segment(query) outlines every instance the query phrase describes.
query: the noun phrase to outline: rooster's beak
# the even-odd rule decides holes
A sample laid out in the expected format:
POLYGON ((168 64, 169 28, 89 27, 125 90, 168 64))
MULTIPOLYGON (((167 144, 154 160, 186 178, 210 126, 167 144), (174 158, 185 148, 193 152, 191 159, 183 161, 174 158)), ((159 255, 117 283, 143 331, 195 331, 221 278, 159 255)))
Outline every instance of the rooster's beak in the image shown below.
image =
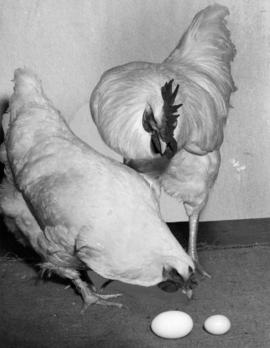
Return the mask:
POLYGON ((151 139, 150 143, 151 149, 154 154, 159 154, 168 158, 169 159, 173 157, 177 150, 177 143, 173 136, 169 137, 164 137, 164 132, 161 132, 161 131, 154 117, 154 116, 153 112, 151 108, 147 108, 144 112, 142 122, 143 127, 146 132, 151 133, 151 139))
POLYGON ((154 153, 162 155, 165 153, 167 146, 167 145, 160 137, 157 131, 153 131, 151 135, 151 149, 153 152, 154 153))

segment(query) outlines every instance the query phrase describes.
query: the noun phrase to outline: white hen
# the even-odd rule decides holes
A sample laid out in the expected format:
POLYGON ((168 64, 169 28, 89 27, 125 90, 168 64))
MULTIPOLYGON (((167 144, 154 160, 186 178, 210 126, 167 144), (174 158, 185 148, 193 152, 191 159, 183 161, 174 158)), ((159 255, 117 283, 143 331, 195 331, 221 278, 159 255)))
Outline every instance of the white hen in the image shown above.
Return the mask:
POLYGON ((225 17, 229 13, 227 8, 216 4, 206 8, 197 14, 175 49, 161 64, 142 62, 134 62, 114 68, 105 72, 91 95, 90 106, 93 119, 104 141, 113 149, 124 157, 126 164, 156 180, 157 186, 161 185, 169 194, 184 204, 190 222, 189 254, 195 262, 199 271, 204 275, 208 275, 199 264, 196 246, 198 222, 200 214, 207 201, 209 192, 217 177, 220 165, 220 149, 223 139, 223 129, 228 114, 230 95, 236 89, 231 75, 230 64, 236 51, 230 39, 230 34, 226 26, 225 17))
POLYGON ((193 263, 161 219, 155 195, 149 185, 141 176, 131 169, 99 154, 73 134, 63 118, 44 94, 41 84, 35 74, 25 69, 17 69, 14 76, 15 86, 10 102, 10 119, 1 158, 6 164, 7 177, 0 187, 0 210, 12 222, 11 230, 18 230, 41 256, 43 260, 42 268, 53 272, 72 281, 81 294, 86 306, 93 303, 100 304, 120 305, 106 300, 115 295, 104 295, 98 294, 80 279, 79 270, 90 268, 105 278, 114 279, 128 283, 149 286, 161 283, 169 279, 182 286, 184 291, 188 290, 190 277, 194 269, 193 263))

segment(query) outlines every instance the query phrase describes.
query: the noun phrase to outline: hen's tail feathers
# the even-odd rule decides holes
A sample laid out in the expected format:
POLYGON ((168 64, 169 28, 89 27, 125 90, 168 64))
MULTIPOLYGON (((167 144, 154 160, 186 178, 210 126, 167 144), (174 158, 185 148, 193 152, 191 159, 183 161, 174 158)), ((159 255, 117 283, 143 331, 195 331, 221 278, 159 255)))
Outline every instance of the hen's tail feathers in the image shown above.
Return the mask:
MULTIPOLYGON (((236 49, 230 38, 230 33, 227 27, 225 18, 229 13, 228 9, 220 5, 217 4, 207 7, 198 13, 194 18, 189 27, 174 50, 164 62, 168 66, 186 77, 191 84, 198 87, 196 99, 202 99, 206 102, 204 114, 210 113, 208 116, 204 115, 193 115, 192 110, 187 110, 190 117, 195 124, 205 123, 205 128, 211 129, 213 124, 220 123, 220 133, 223 125, 226 120, 230 104, 229 103, 230 96, 236 89, 231 73, 231 63, 236 53, 236 49), (208 103, 209 96, 211 99, 208 103)), ((190 101, 188 106, 184 104, 183 108, 195 106, 194 110, 198 113, 195 97, 189 96, 190 101)), ((222 134, 220 134, 220 141, 222 140, 222 134)), ((192 88, 187 89, 192 91, 192 88)))
POLYGON ((39 106, 43 107, 49 105, 52 107, 51 103, 45 95, 43 91, 42 85, 39 79, 36 74, 29 69, 23 68, 25 69, 19 68, 14 71, 14 92, 10 100, 10 104, 11 120, 13 120, 18 110, 27 105, 27 106, 32 105, 39 106))

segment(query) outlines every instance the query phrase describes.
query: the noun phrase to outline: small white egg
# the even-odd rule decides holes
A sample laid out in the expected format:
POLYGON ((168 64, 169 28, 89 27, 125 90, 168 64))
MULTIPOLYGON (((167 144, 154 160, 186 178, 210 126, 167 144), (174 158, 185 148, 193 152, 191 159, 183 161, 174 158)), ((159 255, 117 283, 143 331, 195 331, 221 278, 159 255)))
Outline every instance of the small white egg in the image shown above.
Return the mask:
POLYGON ((193 320, 186 312, 172 310, 170 311, 163 312, 159 314, 152 320, 151 327, 152 331, 158 336, 165 338, 172 339, 181 338, 185 336, 190 333, 193 327, 193 320))
POLYGON ((231 322, 230 321, 226 316, 222 315, 214 315, 209 317, 205 320, 204 325, 205 330, 211 334, 216 335, 222 335, 226 333, 230 330, 231 326, 231 322))

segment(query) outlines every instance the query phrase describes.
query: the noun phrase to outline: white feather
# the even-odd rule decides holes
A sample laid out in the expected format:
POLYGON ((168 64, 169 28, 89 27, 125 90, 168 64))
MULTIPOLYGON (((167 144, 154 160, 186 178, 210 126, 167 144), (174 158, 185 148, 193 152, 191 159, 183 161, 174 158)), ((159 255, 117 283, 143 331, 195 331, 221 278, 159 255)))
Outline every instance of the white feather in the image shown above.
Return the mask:
MULTIPOLYGON (((190 277, 189 266, 194 267, 193 262, 176 240, 160 217, 159 206, 153 190, 141 176, 129 168, 99 154, 73 134, 61 115, 44 94, 39 80, 31 71, 19 69, 15 73, 15 90, 10 103, 12 118, 5 143, 7 154, 8 164, 11 168, 16 186, 20 192, 14 196, 13 203, 14 210, 8 209, 5 203, 7 192, 3 185, 0 191, 0 206, 4 214, 17 218, 20 214, 16 207, 22 206, 39 228, 34 231, 32 246, 45 259, 44 268, 49 267, 62 275, 77 276, 76 269, 80 263, 89 267, 102 276, 129 283, 147 286, 153 285, 163 280, 163 268, 174 267, 185 278, 190 277), (32 215, 27 207, 31 207, 32 215)), ((32 236, 27 235, 21 225, 17 226, 31 243, 32 236)))

